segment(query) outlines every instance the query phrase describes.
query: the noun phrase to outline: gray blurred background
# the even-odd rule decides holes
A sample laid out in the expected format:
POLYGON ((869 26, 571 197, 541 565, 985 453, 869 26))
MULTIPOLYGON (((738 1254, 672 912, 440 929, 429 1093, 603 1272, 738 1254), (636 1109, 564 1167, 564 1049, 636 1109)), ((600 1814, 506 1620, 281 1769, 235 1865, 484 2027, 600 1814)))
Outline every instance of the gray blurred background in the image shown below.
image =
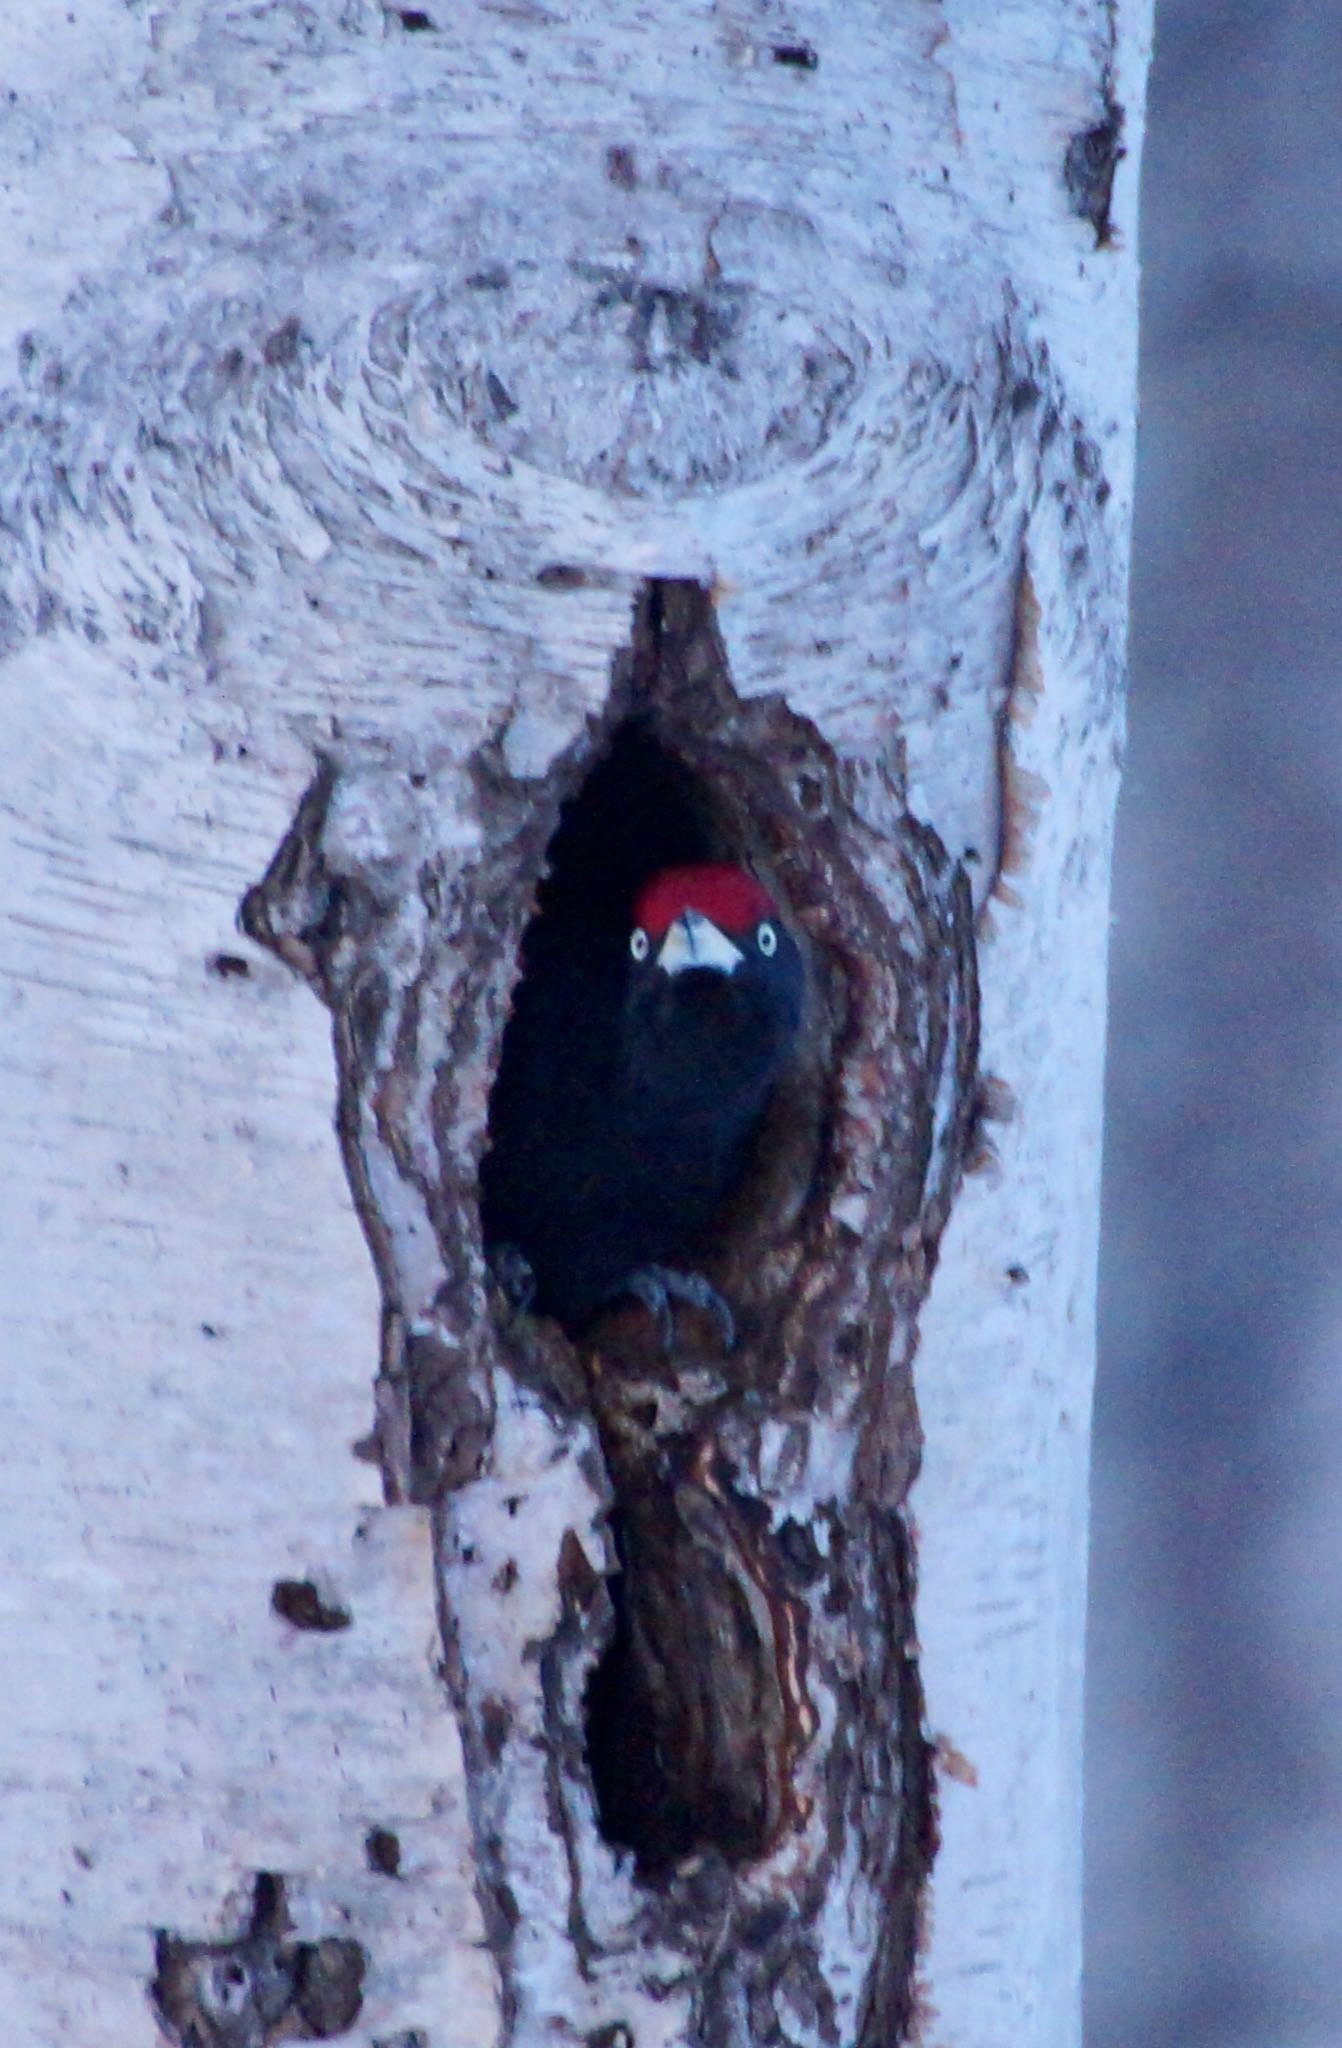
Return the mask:
POLYGON ((1342 690, 1342 0, 1160 0, 1143 189, 1144 387, 1135 564, 1130 743, 1118 848, 1089 1692, 1087 2048, 1342 2048, 1342 1068, 1342 690))

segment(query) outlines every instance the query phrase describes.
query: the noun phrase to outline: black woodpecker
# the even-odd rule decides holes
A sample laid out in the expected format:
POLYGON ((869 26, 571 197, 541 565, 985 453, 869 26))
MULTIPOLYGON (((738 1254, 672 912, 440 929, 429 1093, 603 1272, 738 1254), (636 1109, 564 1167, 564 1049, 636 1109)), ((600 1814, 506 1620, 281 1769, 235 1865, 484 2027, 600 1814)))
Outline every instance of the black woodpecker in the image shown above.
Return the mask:
POLYGON ((752 1136, 797 1043, 806 974, 801 954, 764 887, 744 869, 721 862, 664 868, 640 889, 629 926, 604 945, 542 945, 527 967, 505 1035, 490 1115, 491 1144, 480 1169, 485 1244, 495 1270, 516 1299, 577 1335, 605 1305, 628 1293, 645 1301, 669 1334, 669 1300, 693 1300, 718 1312, 730 1337, 730 1313, 709 1286, 681 1264, 709 1248, 712 1224, 742 1172, 752 1136))

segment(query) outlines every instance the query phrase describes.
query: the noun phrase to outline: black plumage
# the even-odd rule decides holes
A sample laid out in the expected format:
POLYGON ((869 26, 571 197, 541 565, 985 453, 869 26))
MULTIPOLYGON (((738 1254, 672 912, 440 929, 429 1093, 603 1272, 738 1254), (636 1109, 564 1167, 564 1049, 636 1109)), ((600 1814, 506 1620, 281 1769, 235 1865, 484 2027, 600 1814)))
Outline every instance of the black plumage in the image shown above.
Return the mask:
POLYGON ((691 859, 637 880, 638 868, 622 862, 615 879, 598 860, 585 880, 579 863, 533 923, 524 946, 524 971, 507 1029, 490 1112, 490 1146, 480 1170, 485 1245, 500 1266, 524 1259, 534 1285, 530 1306, 577 1334, 602 1307, 654 1268, 679 1269, 707 1250, 712 1224, 741 1174, 753 1134, 797 1042, 805 973, 800 951, 759 882, 731 864, 691 859))

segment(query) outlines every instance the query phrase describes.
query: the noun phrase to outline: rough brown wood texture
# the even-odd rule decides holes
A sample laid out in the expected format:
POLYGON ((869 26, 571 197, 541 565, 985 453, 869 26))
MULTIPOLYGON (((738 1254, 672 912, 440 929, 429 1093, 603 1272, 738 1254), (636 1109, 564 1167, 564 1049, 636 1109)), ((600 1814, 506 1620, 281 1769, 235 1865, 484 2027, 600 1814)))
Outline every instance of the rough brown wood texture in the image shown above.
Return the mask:
POLYGON ((898 2039, 910 2021, 919 1906, 936 1830, 914 1636, 912 1556, 902 1510, 920 1449, 911 1373, 918 1315, 977 1110, 975 945, 968 882, 930 831, 906 815, 892 777, 845 767, 780 700, 735 698, 707 592, 663 583, 645 594, 607 712, 543 787, 518 794, 482 769, 479 855, 462 869, 438 846, 432 788, 362 782, 360 804, 395 818, 404 858, 361 860, 332 828, 343 794, 333 767, 320 774, 243 921, 314 983, 334 1013, 344 1157, 382 1285, 385 1334, 378 1435, 389 1499, 429 1500, 440 1518, 447 1673, 461 1723, 482 1892, 509 2011, 522 2039, 544 2027, 618 2023, 673 1970, 689 1984, 693 2035, 712 2044, 898 2039), (812 989, 805 1047, 707 1273, 736 1311, 742 1339, 727 1353, 707 1317, 680 1315, 669 1353, 645 1308, 612 1310, 573 1352, 554 1327, 516 1316, 485 1286, 475 1171, 509 988, 558 807, 628 719, 639 718, 694 776, 731 856, 754 863, 810 949, 812 989), (531 1441, 522 1462, 499 1423, 500 1405, 524 1412, 529 1433, 575 1463, 571 1512, 540 1535, 532 1520, 531 1441), (557 1921, 566 1936, 541 1973, 528 1955, 557 1921), (418 1234, 428 1227, 441 1259, 427 1287, 418 1234))

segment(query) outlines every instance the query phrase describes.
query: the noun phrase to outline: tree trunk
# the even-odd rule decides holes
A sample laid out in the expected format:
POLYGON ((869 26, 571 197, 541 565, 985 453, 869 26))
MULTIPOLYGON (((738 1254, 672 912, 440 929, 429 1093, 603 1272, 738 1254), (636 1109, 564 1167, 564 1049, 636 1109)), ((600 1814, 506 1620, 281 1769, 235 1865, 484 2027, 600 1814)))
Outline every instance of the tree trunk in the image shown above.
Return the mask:
POLYGON ((5 409, 6 880, 7 1358, 5 1769, 12 1827, 0 1935, 15 2040, 252 2044, 334 2037, 389 2047, 1074 2043, 1078 2035, 1080 1691, 1108 852, 1116 773, 1133 424, 1135 162, 1148 28, 1142 0, 1017 0, 1004 6, 608 7, 167 6, 141 22, 108 2, 82 12, 78 41, 21 48, 6 169, 17 254, 20 380, 5 409), (641 1304, 617 1303, 577 1342, 510 1305, 486 1271, 475 1191, 501 1037, 546 870, 631 889, 655 846, 690 835, 762 876, 809 960, 804 1042, 705 1263, 739 1336, 684 1308, 667 1347, 641 1304))

